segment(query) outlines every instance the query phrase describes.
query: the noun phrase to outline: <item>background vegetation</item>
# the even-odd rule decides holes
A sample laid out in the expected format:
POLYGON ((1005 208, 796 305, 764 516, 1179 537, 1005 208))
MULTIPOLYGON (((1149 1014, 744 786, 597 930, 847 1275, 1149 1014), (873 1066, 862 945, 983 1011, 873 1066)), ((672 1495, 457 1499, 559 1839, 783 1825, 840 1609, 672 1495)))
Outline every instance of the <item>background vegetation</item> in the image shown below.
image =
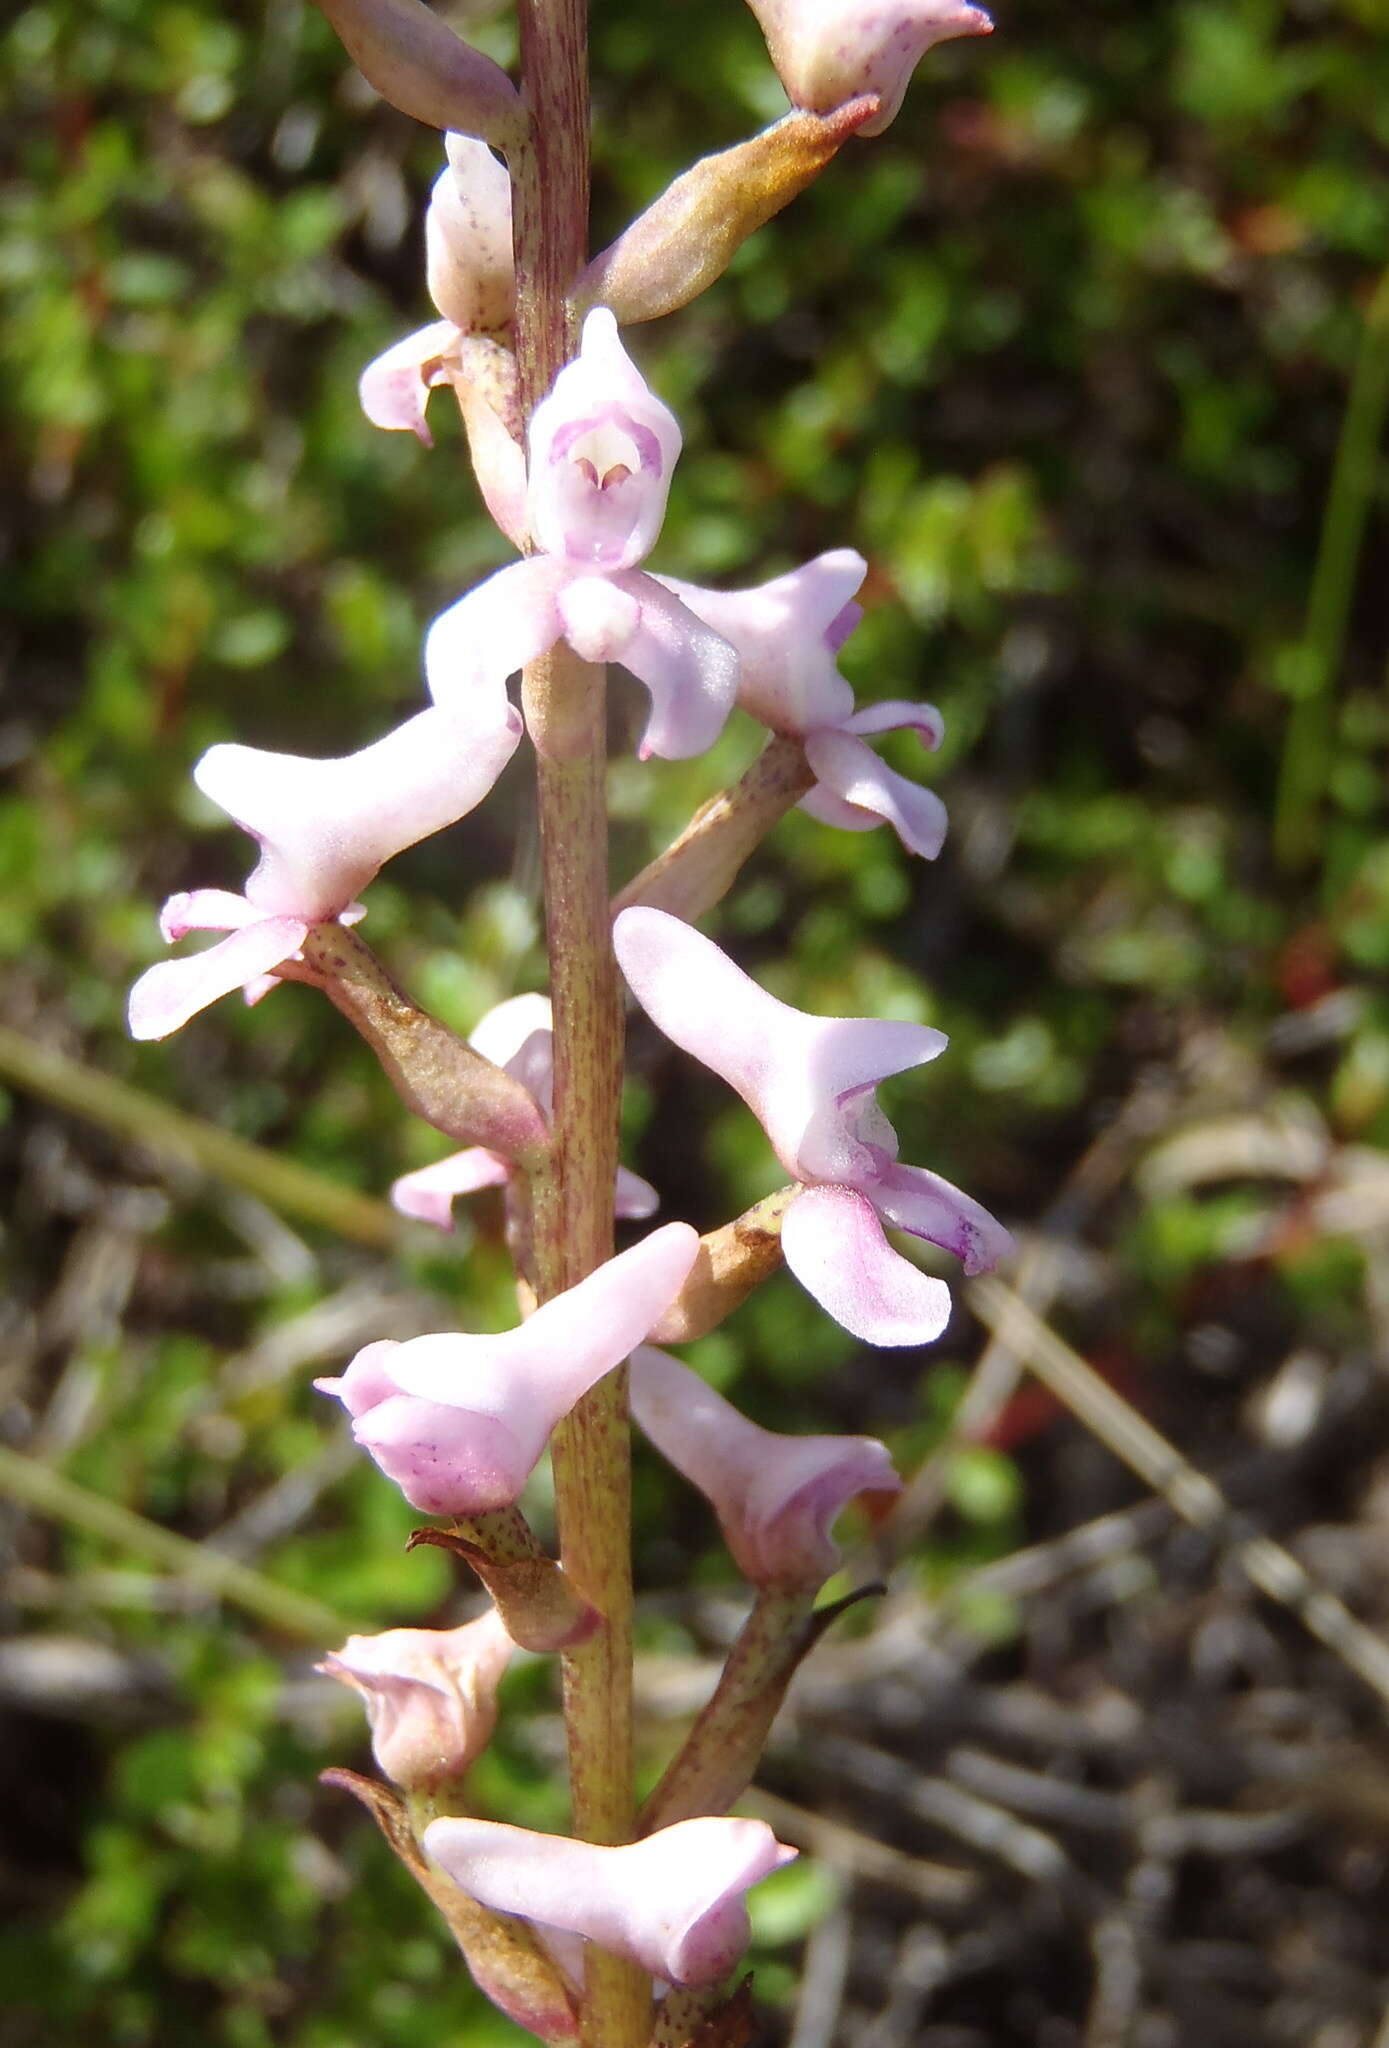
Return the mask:
MULTIPOLYGON (((746 963, 807 1006, 939 1022, 952 1051, 893 1101, 905 1146, 1034 1235, 1020 1285, 1103 1373, 1370 1621, 1383 1622, 1389 1094, 1383 418, 1389 370, 1389 9, 1383 0, 1161 0, 1145 8, 1019 0, 993 38, 937 50, 886 139, 852 147, 697 307, 634 338, 688 435, 657 566, 701 580, 752 581, 830 544, 870 555, 869 612, 845 659, 864 696, 928 695, 944 708, 951 845, 932 870, 906 863, 886 832, 839 836, 792 817, 750 869, 721 926, 746 963)), ((483 1204, 448 1245, 391 1224, 376 1205, 394 1173, 438 1155, 325 1004, 289 988, 251 1016, 227 1002, 162 1048, 126 1042, 124 990, 159 949, 153 908, 178 887, 241 882, 247 848, 191 790, 190 765, 215 740, 345 753, 417 706, 423 626, 508 552, 480 512, 442 400, 433 455, 360 417, 356 373, 392 337, 425 320, 419 226, 437 145, 361 88, 321 18, 298 0, 40 0, 13 13, 0 41, 4 673, 0 831, 6 1302, 1 1363, 3 1463, 1 1975, 10 2043, 398 2048, 517 2038, 469 1989, 404 1877, 316 1769, 363 1758, 358 1710, 310 1668, 340 1631, 457 1614, 447 1560, 400 1547, 412 1519, 307 1384, 374 1335, 509 1320, 506 1268, 483 1204), (260 1149, 213 1156, 211 1127, 260 1149)), ((699 1363, 745 1406, 782 1426, 881 1430, 918 1482, 885 1617, 832 1647, 765 1779, 821 1853, 764 1895, 758 1988, 813 2043, 1193 2048, 1217 2040, 1344 2048, 1381 2040, 1389 1831, 1381 1698, 1245 1585, 1226 1538, 1194 1538, 993 1353, 969 1438, 933 1456, 983 1338, 965 1310, 931 1355, 864 1353, 782 1278, 699 1350, 699 1363), (1078 1561, 1054 1540, 1101 1514, 1112 1545, 1078 1561), (813 1991, 793 2018, 795 1943, 812 1929, 813 1991)), ((739 0, 595 0, 598 245, 695 155, 775 118, 782 96, 739 0)), ((520 765, 474 820, 400 860, 371 893, 370 936, 424 1001, 461 1027, 539 973, 532 818, 520 765)), ((676 1212, 708 1225, 774 1183, 762 1138, 716 1084, 636 1033, 633 1154, 676 1212)), ((699 1508, 642 1467, 640 1549, 652 1766, 728 1622, 733 1583, 699 1508)), ((698 763, 636 767, 620 700, 612 783, 622 869, 640 866, 757 744, 746 723, 698 763)), ((550 1675, 521 1670, 479 1793, 499 1817, 559 1825, 550 1675)), ((504 10, 468 26, 504 62, 513 32, 504 10)))

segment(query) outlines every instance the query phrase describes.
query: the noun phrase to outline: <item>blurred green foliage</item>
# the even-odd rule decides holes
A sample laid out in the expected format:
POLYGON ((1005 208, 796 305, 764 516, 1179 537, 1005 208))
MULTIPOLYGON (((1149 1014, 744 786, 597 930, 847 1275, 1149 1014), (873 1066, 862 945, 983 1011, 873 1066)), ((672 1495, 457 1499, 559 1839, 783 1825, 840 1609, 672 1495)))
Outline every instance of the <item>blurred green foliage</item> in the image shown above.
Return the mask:
MULTIPOLYGON (((1348 1140, 1389 1139, 1383 583, 1356 571, 1386 545, 1385 478, 1373 405, 1352 418, 1350 522, 1322 530, 1333 463, 1389 233, 1389 7, 1384 0, 1251 0, 1124 9, 1036 0, 1003 13, 995 40, 938 49, 887 138, 850 149, 702 302, 633 342, 688 436, 656 565, 693 578, 750 581, 830 544, 869 554, 868 613, 844 660, 863 696, 929 695, 944 707, 952 844, 934 871, 908 865, 886 831, 853 837, 786 820, 724 913, 723 928, 778 992, 820 1009, 929 1019, 951 1032, 950 1054, 891 1095, 906 1158, 928 1160, 1012 1219, 1036 1216, 1148 1063, 1248 1058, 1279 1013, 1345 995, 1342 1026, 1289 1080, 1348 1140), (1308 845, 1280 872, 1269 833, 1295 703, 1312 700, 1308 845), (1318 552, 1347 601, 1308 618, 1318 552)), ((296 0, 37 0, 2 31, 0 413, 5 471, 0 939, 7 1021, 365 1191, 440 1150, 310 992, 286 989, 251 1016, 226 1003, 164 1048, 126 1044, 123 991, 159 948, 152 907, 176 887, 241 880, 246 849, 190 788, 189 766, 213 740, 345 753, 417 705, 423 626, 508 551, 479 510, 443 401, 432 455, 360 417, 354 379, 373 352, 426 317, 418 229, 438 146, 360 88, 318 13, 296 0)), ((357 1814, 312 1789, 315 1768, 362 1753, 353 1702, 323 1703, 310 1658, 77 1534, 52 1531, 6 1595, 18 1625, 72 1629, 157 1665, 159 1706, 135 1728, 35 1723, 20 1748, 0 1971, 16 2011, 10 2041, 313 2048, 515 2038, 466 1985, 420 1902, 357 1814)), ((33 1319, 94 1230, 127 1245, 128 1311, 40 1347, 15 1395, 37 1448, 91 1489, 199 1538, 309 1486, 251 1555, 358 1627, 446 1617, 451 1576, 438 1552, 401 1553, 410 1513, 364 1464, 332 1463, 341 1428, 307 1390, 308 1367, 353 1349, 351 1305, 398 1287, 385 1263, 292 1233, 253 1202, 188 1183, 117 1229, 111 1195, 149 1187, 149 1164, 13 1095, 0 1143, 22 1193, 4 1253, 19 1317, 33 1319), (324 1347, 296 1334, 325 1292, 342 1316, 324 1347)), ((695 156, 776 115, 781 103, 754 22, 735 0, 599 1, 594 19, 597 244, 695 156)), ((371 893, 370 935, 423 1000, 461 1027, 541 973, 530 802, 520 764, 475 819, 402 859, 371 893)), ((777 1425, 880 1429, 911 1468, 941 1436, 967 1339, 954 1334, 936 1358, 866 1357, 783 1276, 695 1353, 712 1378, 777 1425)), ((638 1032, 629 1134, 672 1212, 708 1225, 776 1183, 775 1164, 738 1105, 638 1032)), ((1131 1204, 1114 1219, 1134 1366, 1170 1362, 1187 1290, 1247 1239, 1259 1199, 1240 1187, 1131 1204)), ((629 758, 636 703, 619 693, 612 797, 622 871, 641 865, 757 743, 741 719, 705 760, 640 768, 629 758)), ((953 1471, 950 1519, 922 1566, 933 1586, 1019 1539, 1023 1491, 1007 1448, 977 1447, 953 1471)), ((653 1645, 688 1640, 654 1596, 672 1582, 728 1583, 706 1519, 641 1462, 639 1558, 653 1645)), ((558 1826, 548 1674, 530 1668, 478 1779, 489 1812, 558 1826)), ((477 1327, 509 1318, 506 1266, 484 1210, 446 1247, 408 1243, 410 1282, 477 1327)), ((1279 1269, 1288 1315, 1338 1334, 1358 1313, 1359 1260, 1336 1249, 1279 1269)), ((758 1910, 763 1990, 789 1987, 784 1951, 826 1902, 821 1879, 791 1871, 758 1910)), ((471 29, 505 63, 513 33, 504 14, 471 29)))

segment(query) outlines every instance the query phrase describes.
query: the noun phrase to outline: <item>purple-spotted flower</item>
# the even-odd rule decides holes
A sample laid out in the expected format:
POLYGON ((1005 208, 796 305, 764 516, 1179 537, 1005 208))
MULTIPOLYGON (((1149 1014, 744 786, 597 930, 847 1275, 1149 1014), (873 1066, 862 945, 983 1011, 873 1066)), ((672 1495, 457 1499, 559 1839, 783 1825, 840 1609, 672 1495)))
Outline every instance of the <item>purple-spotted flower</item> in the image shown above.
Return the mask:
POLYGON ((461 704, 502 687, 509 676, 563 639, 585 660, 622 662, 647 688, 653 708, 640 746, 641 757, 685 758, 703 752, 719 734, 736 697, 738 662, 732 647, 665 584, 638 568, 658 536, 682 436, 673 415, 653 394, 622 347, 612 312, 599 306, 586 318, 580 355, 560 372, 550 392, 534 412, 529 429, 528 518, 537 553, 498 572, 437 618, 426 640, 425 663, 430 692, 439 705, 461 704))
MULTIPOLYGON (((554 1077, 552 1010, 548 996, 525 993, 497 1005, 482 1018, 469 1039, 475 1050, 521 1082, 547 1117, 552 1116, 554 1077)), ((447 1232, 453 1230, 453 1203, 457 1197, 504 1184, 512 1177, 512 1163, 500 1153, 484 1147, 471 1147, 398 1178, 390 1190, 390 1200, 399 1211, 447 1232)), ((660 1204, 655 1188, 635 1174, 619 1166, 616 1178, 614 1212, 620 1219, 648 1218, 660 1204)))
POLYGON ((357 1353, 341 1377, 316 1380, 318 1389, 339 1399, 352 1419, 354 1436, 418 1511, 433 1515, 476 1515, 515 1503, 556 1425, 601 1377, 623 1361, 649 1332, 687 1278, 699 1248, 698 1236, 688 1224, 671 1222, 541 1306, 520 1327, 497 1335, 445 1334, 373 1342, 357 1353))
POLYGON ((986 11, 960 0, 820 0, 748 0, 766 38, 772 60, 793 105, 825 113, 864 93, 878 95, 882 107, 859 131, 867 137, 882 133, 898 112, 914 68, 927 49, 944 40, 991 33, 993 24, 986 11))
POLYGON ((365 912, 355 899, 390 857, 468 814, 491 789, 519 742, 522 722, 503 697, 489 706, 479 699, 469 715, 432 709, 416 715, 373 744, 346 758, 318 760, 228 744, 211 747, 194 768, 196 786, 260 844, 261 857, 242 894, 208 888, 171 897, 161 913, 161 931, 169 944, 196 930, 228 933, 221 942, 191 957, 158 963, 137 980, 129 999, 129 1028, 136 1039, 162 1039, 221 996, 239 987, 254 1001, 273 985, 272 970, 296 956, 312 926, 325 921, 356 922, 365 912))
POLYGON ((794 1859, 798 1852, 777 1842, 766 1822, 703 1816, 665 1828, 634 1844, 606 1847, 487 1821, 448 1818, 432 1822, 423 1836, 425 1849, 464 1891, 492 1910, 521 1916, 540 1928, 583 1937, 634 1963, 660 1981, 693 1989, 716 1985, 729 1973, 747 1946, 750 1925, 743 1895, 750 1887, 794 1859))
POLYGON ((613 925, 617 961, 638 1000, 664 1034, 722 1076, 757 1114, 779 1159, 800 1190, 782 1217, 781 1244, 786 1263, 812 1296, 849 1332, 877 1346, 921 1344, 941 1335, 950 1314, 949 1289, 890 1248, 884 1223, 950 1250, 971 1274, 989 1268, 1011 1249, 1011 1236, 982 1207, 936 1174, 898 1162, 896 1134, 875 1100, 877 1083, 935 1058, 948 1042, 940 1031, 902 1021, 820 1019, 782 1003, 753 982, 714 943, 680 920, 654 908, 623 910, 613 925))
POLYGON ((395 1629, 371 1636, 351 1636, 340 1650, 325 1657, 318 1669, 353 1688, 366 1705, 374 1757, 385 1775, 404 1790, 427 1791, 460 1779, 489 1742, 497 1720, 497 1688, 517 1647, 495 1608, 489 1608, 478 1618, 452 1630, 395 1629))
POLYGON ((868 1437, 800 1436, 771 1432, 750 1421, 690 1369, 662 1350, 643 1345, 631 1360, 631 1411, 646 1436, 712 1503, 733 1560, 751 1583, 765 1590, 816 1592, 838 1567, 839 1553, 829 1531, 842 1509, 862 1492, 899 1492, 901 1483, 885 1445, 868 1437))
POLYGON ((909 853, 934 859, 943 843, 947 822, 945 806, 936 794, 887 768, 867 745, 868 738, 905 727, 915 730, 923 746, 935 750, 944 734, 940 713, 931 705, 890 699, 856 712, 852 687, 839 670, 836 655, 862 616, 856 595, 868 568, 862 556, 847 548, 825 553, 796 569, 746 591, 712 592, 663 577, 666 586, 736 649, 740 664, 738 699, 742 707, 771 730, 800 737, 816 782, 800 806, 823 823, 858 832, 889 822, 909 853))
POLYGON ((444 137, 448 163, 435 182, 425 219, 427 288, 442 318, 403 338, 368 365, 359 382, 360 403, 371 422, 381 428, 413 431, 426 446, 433 445, 425 417, 430 391, 455 379, 460 370, 460 345, 467 335, 497 333, 512 321, 515 294, 509 173, 484 142, 450 133, 444 137))

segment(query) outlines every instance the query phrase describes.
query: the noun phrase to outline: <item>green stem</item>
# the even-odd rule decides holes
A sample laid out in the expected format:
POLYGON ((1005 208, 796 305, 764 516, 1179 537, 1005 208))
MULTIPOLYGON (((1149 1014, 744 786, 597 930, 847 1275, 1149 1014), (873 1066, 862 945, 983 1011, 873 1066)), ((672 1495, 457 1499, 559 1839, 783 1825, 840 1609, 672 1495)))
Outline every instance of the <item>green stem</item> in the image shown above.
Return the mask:
POLYGON ((348 1633, 349 1627, 333 1610, 270 1579, 218 1551, 160 1527, 128 1509, 94 1493, 46 1463, 0 1445, 0 1492, 37 1512, 160 1565, 208 1595, 223 1598, 285 1634, 319 1644, 335 1642, 348 1633))
POLYGON ((1303 667, 1287 719, 1276 803, 1273 847, 1280 866, 1289 871, 1306 866, 1316 851, 1320 806, 1330 770, 1335 702, 1334 683, 1341 661, 1389 399, 1389 268, 1382 275, 1370 301, 1346 405, 1327 500, 1300 651, 1303 667))
MULTIPOLYGON (((536 755, 555 1051, 553 1155, 532 1174, 531 1254, 541 1300, 573 1285, 610 1256, 622 1059, 621 1005, 610 934, 605 756, 605 675, 560 644, 522 678, 527 725, 536 755)), ((564 1704, 575 1834, 591 1841, 630 1841, 635 1823, 633 1781, 629 1434, 625 1370, 608 1375, 559 1428, 552 1445, 562 1568, 604 1622, 593 1638, 563 1655, 564 1704)), ((511 156, 517 283, 516 345, 522 400, 528 414, 572 354, 576 337, 566 296, 586 259, 589 188, 587 34, 584 0, 519 0, 522 94, 530 120, 530 144, 511 156)), ((650 1983, 637 1968, 595 1948, 587 1956, 582 2028, 588 2048, 643 2048, 650 2031, 650 1983)))

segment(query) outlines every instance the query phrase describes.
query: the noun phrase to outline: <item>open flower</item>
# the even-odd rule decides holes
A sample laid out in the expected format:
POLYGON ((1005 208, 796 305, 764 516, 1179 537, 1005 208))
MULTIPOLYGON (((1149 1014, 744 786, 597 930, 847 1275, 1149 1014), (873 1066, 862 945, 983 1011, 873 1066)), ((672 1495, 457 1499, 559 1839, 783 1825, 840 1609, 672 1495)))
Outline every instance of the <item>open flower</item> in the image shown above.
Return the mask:
POLYGON ((584 1937, 633 1962, 663 1982, 694 1988, 716 1985, 733 1968, 750 1938, 744 1892, 794 1858, 798 1852, 777 1842, 768 1825, 757 1820, 704 1817, 683 1821, 630 1845, 606 1847, 485 1821, 449 1818, 435 1821, 424 1831, 424 1847, 464 1891, 495 1911, 519 1915, 541 1928, 584 1937))
POLYGON ((384 1774, 404 1790, 428 1790, 459 1780, 490 1740, 497 1718, 497 1687, 517 1647, 495 1608, 489 1608, 478 1618, 453 1630, 396 1629, 372 1636, 351 1636, 340 1650, 325 1657, 318 1669, 352 1687, 364 1700, 370 1724, 373 1755, 384 1774))
POLYGON ((545 653, 562 637, 587 661, 620 661, 647 687, 653 708, 639 749, 643 757, 685 758, 705 751, 721 730, 736 696, 738 661, 731 646, 665 583, 638 569, 659 533, 681 437, 675 418, 650 390, 622 347, 612 312, 599 306, 586 318, 580 355, 562 370, 532 417, 529 436, 528 523, 540 552, 501 570, 437 618, 425 643, 425 666, 431 695, 442 705, 464 703, 480 689, 491 694, 514 672, 545 653))
POLYGON ((749 0, 763 30, 772 60, 793 105, 825 113, 864 93, 878 95, 882 107, 859 131, 867 137, 882 133, 898 112, 914 68, 926 51, 943 40, 991 33, 993 24, 987 12, 962 0, 884 0, 884 4, 867 5, 864 0, 749 0))
MULTIPOLYGON (((524 994, 499 1003, 482 1018, 469 1039, 475 1050, 521 1082, 548 1119, 553 1113, 553 1026, 550 999, 540 994, 524 994)), ((471 1147, 398 1178, 390 1190, 390 1200, 399 1211, 449 1232, 453 1227, 453 1202, 457 1197, 503 1184, 512 1176, 512 1164, 504 1155, 484 1147, 471 1147)), ((650 1216, 660 1204, 656 1190, 635 1174, 619 1166, 616 1178, 614 1212, 619 1218, 638 1219, 650 1216)))
POLYGON ((924 747, 938 748, 944 731, 940 714, 932 705, 889 700, 855 712, 853 689, 838 667, 836 655, 862 615, 855 596, 868 569, 862 555, 839 548, 752 589, 717 593, 662 577, 668 588, 734 647, 739 659, 738 702, 770 730, 800 737, 816 781, 800 806, 824 823, 859 832, 890 822, 908 852, 933 859, 943 843, 948 820, 938 795, 885 767, 867 744, 868 737, 903 728, 915 729, 924 747))
POLYGON ((241 895, 213 888, 176 895, 165 902, 160 927, 169 944, 193 930, 221 931, 231 935, 198 955, 154 965, 135 983, 129 999, 129 1028, 136 1039, 162 1039, 221 996, 241 986, 252 1000, 265 991, 267 974, 296 955, 313 924, 331 921, 353 923, 365 913, 355 898, 392 856, 467 814, 489 792, 519 742, 522 722, 504 699, 474 705, 471 717, 432 709, 416 715, 370 746, 342 759, 318 760, 229 744, 214 745, 198 762, 193 777, 199 788, 260 844, 261 858, 241 895))
POLYGON ((877 1083, 935 1058, 948 1042, 940 1031, 902 1021, 820 1019, 782 1003, 754 983, 714 943, 680 920, 654 908, 623 910, 613 925, 617 959, 638 1001, 665 1034, 724 1078, 757 1114, 781 1163, 802 1189, 784 1212, 780 1238, 786 1263, 821 1306, 854 1335, 876 1345, 918 1344, 939 1337, 949 1319, 950 1293, 943 1282, 922 1273, 887 1244, 884 1222, 954 1252, 969 1274, 987 1269, 1011 1249, 1012 1238, 979 1204, 930 1171, 898 1163, 896 1134, 875 1100, 877 1083))
POLYGON ((445 1334, 374 1342, 356 1354, 342 1377, 316 1380, 319 1390, 339 1398, 353 1421, 353 1435, 416 1509, 431 1515, 475 1515, 515 1503, 557 1424, 603 1375, 622 1362, 649 1332, 684 1283, 698 1251, 699 1238, 689 1225, 671 1222, 541 1306, 517 1329, 495 1335, 445 1334))
POLYGON ((426 446, 432 445, 425 415, 430 392, 459 374, 459 346, 466 335, 493 333, 509 325, 514 308, 510 178, 505 166, 483 142, 455 133, 444 136, 448 163, 435 182, 425 220, 426 272, 429 292, 442 318, 397 342, 369 365, 360 378, 359 393, 365 415, 378 427, 414 432, 426 446))
POLYGON ((885 1445, 866 1437, 793 1436, 765 1430, 743 1415, 690 1369, 663 1351, 644 1345, 631 1358, 631 1411, 648 1439, 711 1501, 734 1561, 754 1586, 781 1591, 817 1591, 839 1566, 839 1552, 829 1532, 842 1509, 863 1491, 896 1492, 902 1486, 885 1445))

